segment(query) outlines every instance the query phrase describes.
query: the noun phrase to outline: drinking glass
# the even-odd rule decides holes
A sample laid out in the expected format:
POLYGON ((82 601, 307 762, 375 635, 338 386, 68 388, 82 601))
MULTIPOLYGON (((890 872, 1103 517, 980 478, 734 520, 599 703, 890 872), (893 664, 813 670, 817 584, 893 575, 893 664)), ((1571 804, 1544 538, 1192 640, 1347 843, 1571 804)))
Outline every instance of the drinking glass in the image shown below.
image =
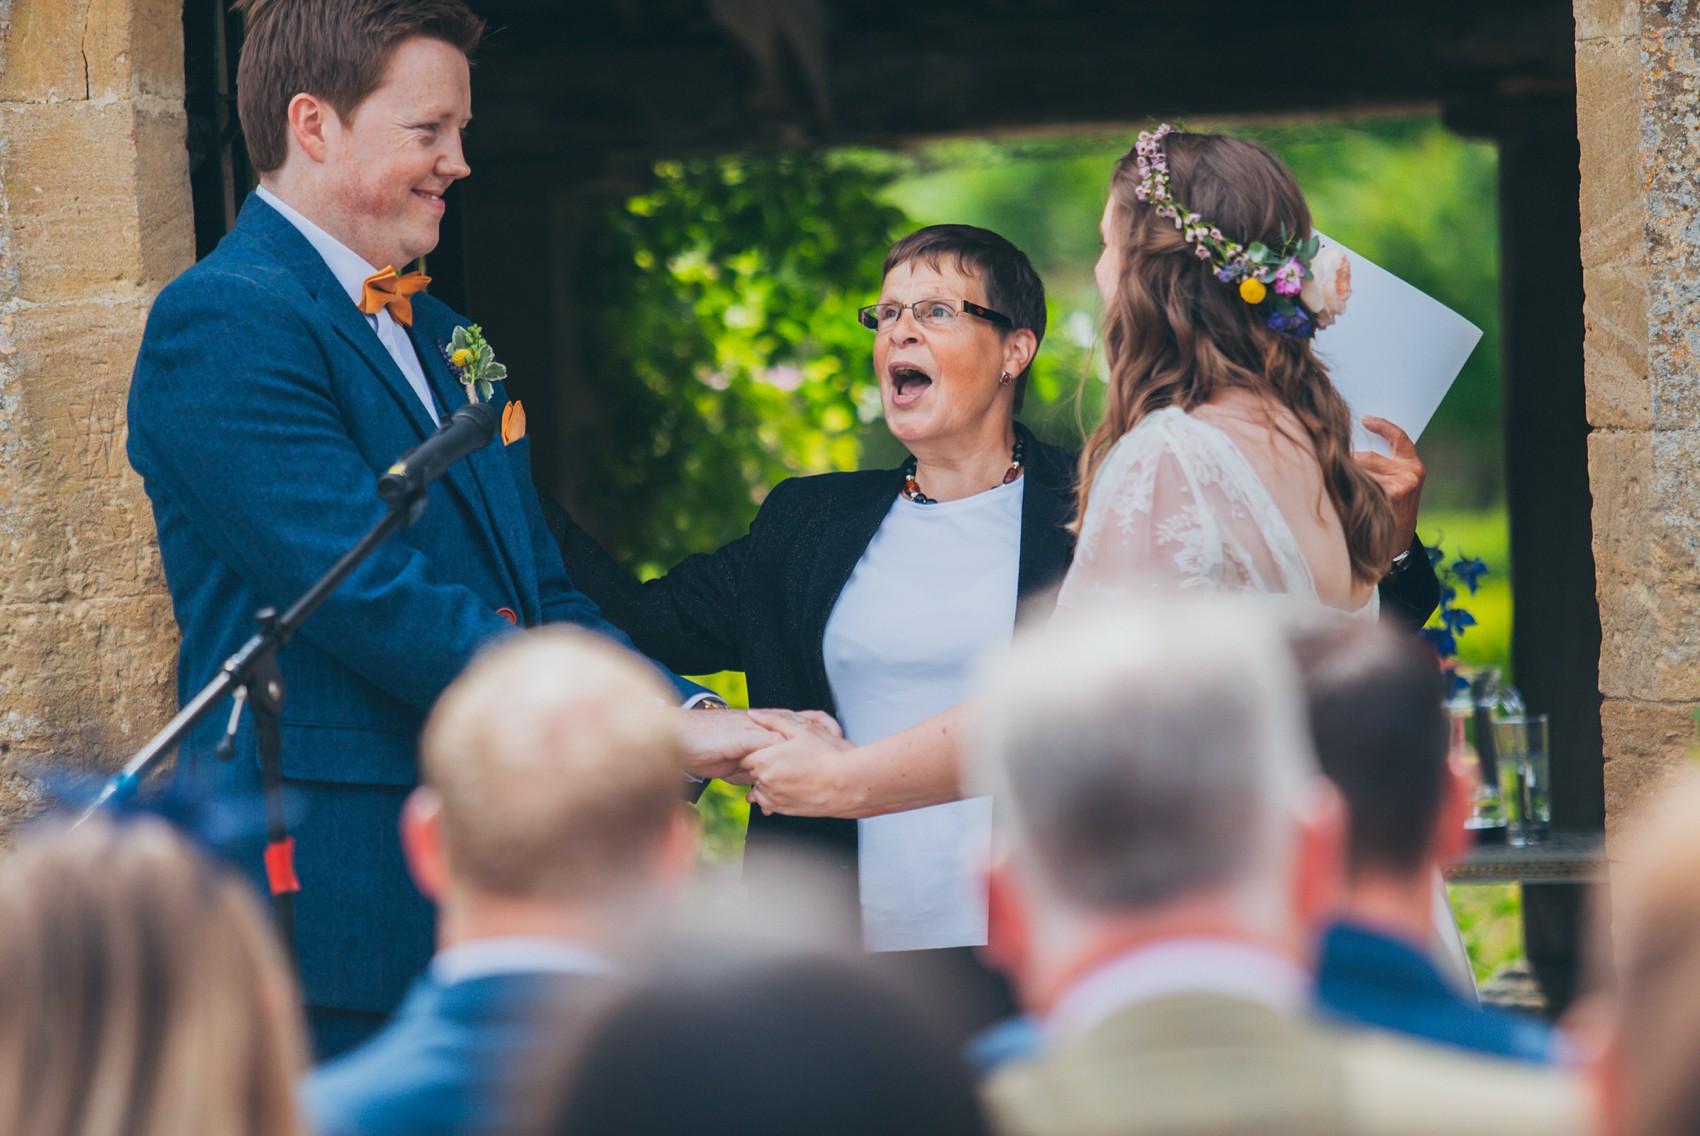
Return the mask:
POLYGON ((1505 817, 1507 842, 1514 846, 1526 846, 1546 841, 1551 819, 1550 770, 1547 715, 1514 715, 1498 720, 1494 726, 1502 805, 1505 817))

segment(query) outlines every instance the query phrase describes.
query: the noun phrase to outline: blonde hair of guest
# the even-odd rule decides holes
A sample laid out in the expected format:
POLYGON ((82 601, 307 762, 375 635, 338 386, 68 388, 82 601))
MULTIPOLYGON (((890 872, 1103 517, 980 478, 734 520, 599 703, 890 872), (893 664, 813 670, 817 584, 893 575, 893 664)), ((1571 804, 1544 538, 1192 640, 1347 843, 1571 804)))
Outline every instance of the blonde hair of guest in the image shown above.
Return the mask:
POLYGON ((598 635, 574 628, 546 628, 503 643, 480 655, 442 696, 427 721, 421 740, 422 795, 439 810, 443 844, 457 888, 487 896, 578 902, 617 897, 641 885, 682 810, 684 749, 666 689, 652 666, 598 635))
POLYGON ((32 1136, 301 1136, 293 1084, 305 1067, 306 1050, 293 978, 257 899, 238 876, 203 859, 170 826, 150 818, 114 823, 98 816, 73 829, 55 827, 26 833, 0 866, 0 1132, 32 1136))

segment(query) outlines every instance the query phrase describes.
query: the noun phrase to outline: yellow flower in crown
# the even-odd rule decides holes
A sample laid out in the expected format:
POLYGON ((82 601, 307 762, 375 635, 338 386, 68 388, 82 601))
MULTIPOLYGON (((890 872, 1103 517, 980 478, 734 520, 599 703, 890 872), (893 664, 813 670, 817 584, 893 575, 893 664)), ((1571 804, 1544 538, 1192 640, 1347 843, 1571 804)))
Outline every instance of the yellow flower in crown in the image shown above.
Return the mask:
POLYGON ((469 326, 457 326, 444 353, 456 378, 466 388, 469 404, 489 400, 493 394, 493 383, 503 381, 507 373, 504 365, 496 361, 493 350, 484 338, 479 325, 474 324, 469 326))

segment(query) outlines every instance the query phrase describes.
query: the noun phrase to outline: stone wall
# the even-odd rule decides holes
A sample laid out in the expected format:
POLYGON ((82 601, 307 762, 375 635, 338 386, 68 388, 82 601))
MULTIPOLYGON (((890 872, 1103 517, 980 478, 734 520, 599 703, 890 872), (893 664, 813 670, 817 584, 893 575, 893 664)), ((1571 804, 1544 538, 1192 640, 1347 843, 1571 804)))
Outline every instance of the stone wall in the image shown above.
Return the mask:
POLYGON ((1628 0, 1576 0, 1578 101, 1582 172, 1581 214, 1587 336, 1586 355, 1594 532, 1603 638, 1601 663, 1608 828, 1615 830, 1683 759, 1696 734, 1689 713, 1700 700, 1700 285, 1700 192, 1700 1, 1680 0, 1654 5, 1628 0))
POLYGON ((0 0, 0 614, 0 834, 36 801, 25 772, 46 762, 106 771, 164 723, 172 709, 175 632, 164 590, 149 506, 125 455, 125 402, 129 376, 150 302, 161 286, 194 260, 186 149, 180 0, 0 0))

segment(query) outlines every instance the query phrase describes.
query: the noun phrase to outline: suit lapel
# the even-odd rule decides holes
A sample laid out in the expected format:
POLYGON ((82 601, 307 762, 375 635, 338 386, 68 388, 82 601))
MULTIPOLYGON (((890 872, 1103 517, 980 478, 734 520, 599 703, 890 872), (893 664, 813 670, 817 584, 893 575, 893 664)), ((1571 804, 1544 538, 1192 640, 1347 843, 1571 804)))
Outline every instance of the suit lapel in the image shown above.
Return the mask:
MULTIPOLYGON (((517 603, 529 626, 541 622, 540 597, 528 523, 517 494, 517 475, 499 437, 450 469, 450 475, 458 473, 469 501, 482 502, 481 518, 485 521, 486 531, 507 570, 517 603)), ((466 389, 451 373, 442 349, 452 334, 453 326, 443 327, 434 309, 442 306, 415 299, 415 323, 408 331, 431 385, 449 413, 467 403, 466 389)), ((493 400, 499 408, 507 400, 500 392, 493 400)))

